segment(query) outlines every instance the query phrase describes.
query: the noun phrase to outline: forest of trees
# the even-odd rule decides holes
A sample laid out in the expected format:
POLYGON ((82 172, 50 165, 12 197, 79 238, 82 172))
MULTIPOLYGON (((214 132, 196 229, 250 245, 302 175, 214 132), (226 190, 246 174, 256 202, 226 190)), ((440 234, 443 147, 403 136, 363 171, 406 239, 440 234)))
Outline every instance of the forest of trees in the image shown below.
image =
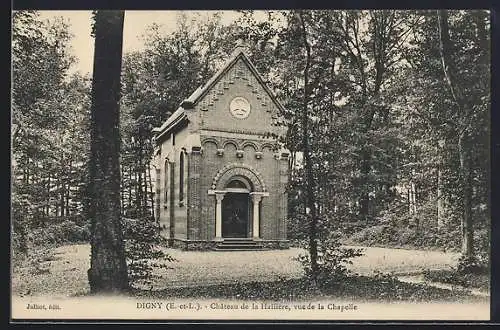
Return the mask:
MULTIPOLYGON (((165 35, 156 24, 149 29, 144 49, 123 55, 121 74, 120 127, 121 138, 120 169, 120 208, 123 218, 154 218, 152 173, 152 128, 161 125, 186 97, 215 73, 241 38, 245 40, 252 61, 286 108, 281 124, 288 128, 287 135, 279 137, 292 153, 289 211, 289 239, 307 241, 312 259, 332 232, 339 232, 359 243, 458 249, 468 263, 489 263, 490 205, 490 13, 484 10, 366 11, 269 11, 265 20, 250 11, 243 11, 237 21, 223 24, 222 13, 214 13, 204 19, 180 12, 174 32, 165 35)), ((12 39, 12 235, 14 252, 27 253, 33 245, 71 241, 90 241, 90 224, 84 212, 88 194, 91 119, 91 77, 68 73, 75 60, 69 53, 70 36, 67 22, 60 20, 43 21, 35 10, 13 12, 12 39)))

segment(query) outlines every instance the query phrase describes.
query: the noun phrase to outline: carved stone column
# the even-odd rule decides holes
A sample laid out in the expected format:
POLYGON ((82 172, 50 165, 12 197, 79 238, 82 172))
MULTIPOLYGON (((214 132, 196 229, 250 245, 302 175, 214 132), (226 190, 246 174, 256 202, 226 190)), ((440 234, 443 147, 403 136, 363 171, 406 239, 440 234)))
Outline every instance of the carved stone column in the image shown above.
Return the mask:
POLYGON ((224 198, 225 192, 217 192, 215 193, 216 201, 216 210, 215 229, 216 235, 215 239, 218 240, 222 240, 222 201, 224 198))
POLYGON ((252 225, 253 231, 252 229, 254 239, 259 239, 260 237, 260 211, 259 213, 260 207, 260 203, 262 199, 263 195, 262 193, 258 193, 254 192, 255 193, 251 193, 253 205, 253 227, 252 225))

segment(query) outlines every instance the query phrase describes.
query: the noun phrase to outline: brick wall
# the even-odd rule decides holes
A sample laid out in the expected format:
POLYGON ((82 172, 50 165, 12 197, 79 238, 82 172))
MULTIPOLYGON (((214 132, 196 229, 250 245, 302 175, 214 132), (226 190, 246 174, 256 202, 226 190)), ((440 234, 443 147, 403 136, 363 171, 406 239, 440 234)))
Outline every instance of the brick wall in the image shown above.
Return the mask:
POLYGON ((235 164, 248 165, 257 171, 261 176, 264 182, 266 189, 269 193, 269 196, 263 197, 261 203, 261 237, 267 239, 275 239, 279 238, 278 219, 282 218, 279 213, 281 209, 277 207, 281 202, 281 197, 279 192, 280 182, 280 178, 279 171, 280 161, 274 158, 274 153, 269 146, 262 147, 263 142, 255 137, 253 140, 245 139, 239 139, 210 136, 202 136, 203 146, 203 154, 201 158, 200 197, 201 208, 200 217, 205 220, 200 221, 200 239, 212 239, 215 235, 215 197, 212 195, 208 195, 208 190, 212 189, 213 179, 222 168, 228 164, 235 164), (246 146, 238 150, 243 150, 243 157, 239 159, 236 155, 237 148, 246 144, 246 146), (261 159, 256 159, 256 152, 262 152, 261 159), (247 143, 253 142, 254 147, 247 143), (224 153, 219 155, 222 148, 224 153))
POLYGON ((203 129, 209 129, 221 131, 240 131, 255 134, 264 134, 276 130, 272 125, 277 110, 275 105, 271 100, 264 89, 243 62, 240 58, 235 64, 220 80, 212 89, 196 106, 196 110, 200 112, 201 120, 200 127, 203 129), (232 116, 229 111, 229 105, 232 99, 237 96, 241 96, 246 98, 251 104, 251 111, 249 115, 246 119, 239 119, 232 116))
POLYGON ((175 237, 182 238, 187 238, 187 207, 188 173, 188 158, 185 154, 184 165, 184 203, 180 203, 179 198, 179 194, 180 170, 179 166, 180 160, 180 154, 185 146, 185 142, 188 136, 187 129, 177 133, 175 137, 175 146, 173 145, 171 136, 162 142, 161 158, 159 162, 161 167, 160 182, 160 187, 159 191, 160 195, 160 213, 159 217, 161 230, 161 233, 164 237, 171 238, 173 232, 175 237), (167 200, 165 200, 165 189, 168 189, 167 200), (165 160, 168 160, 169 169, 166 169, 166 165, 165 160), (164 184, 167 179, 167 185, 164 184), (174 220, 172 224, 171 217, 174 220))
POLYGON ((191 110, 187 110, 189 122, 188 126, 176 135, 176 146, 172 146, 170 138, 163 141, 160 159, 161 170, 160 179, 160 220, 163 236, 170 237, 170 231, 175 230, 175 238, 197 241, 212 240, 215 236, 215 196, 207 194, 212 188, 214 178, 223 167, 229 164, 238 164, 255 170, 254 180, 262 180, 269 195, 262 198, 260 218, 260 237, 266 240, 278 240, 286 238, 286 197, 284 190, 287 179, 287 161, 276 157, 273 141, 262 137, 267 133, 277 133, 277 129, 272 125, 276 119, 277 107, 252 73, 240 59, 191 110), (251 103, 251 112, 246 119, 237 119, 230 114, 229 105, 232 99, 237 96, 245 97, 251 103), (179 206, 179 155, 184 146, 187 152, 185 157, 184 204, 179 206), (169 157, 171 170, 173 180, 169 181, 170 188, 169 201, 164 201, 164 183, 165 177, 164 160, 169 157), (193 153, 192 145, 185 142, 194 134, 199 135, 201 144, 193 153), (173 216, 175 225, 170 228, 170 220, 173 216), (241 153, 242 157, 238 157, 236 153, 241 153), (256 179, 257 172, 260 179, 256 179))

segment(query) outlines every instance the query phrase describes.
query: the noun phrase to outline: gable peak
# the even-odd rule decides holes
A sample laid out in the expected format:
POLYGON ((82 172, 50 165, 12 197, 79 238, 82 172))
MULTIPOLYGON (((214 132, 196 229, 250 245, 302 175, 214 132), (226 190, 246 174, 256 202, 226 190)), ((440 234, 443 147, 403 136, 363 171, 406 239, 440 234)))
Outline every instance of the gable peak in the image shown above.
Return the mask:
POLYGON ((237 39, 236 44, 230 56, 230 58, 238 55, 241 53, 242 53, 248 57, 250 54, 250 47, 248 43, 242 38, 238 38, 240 39, 237 39))

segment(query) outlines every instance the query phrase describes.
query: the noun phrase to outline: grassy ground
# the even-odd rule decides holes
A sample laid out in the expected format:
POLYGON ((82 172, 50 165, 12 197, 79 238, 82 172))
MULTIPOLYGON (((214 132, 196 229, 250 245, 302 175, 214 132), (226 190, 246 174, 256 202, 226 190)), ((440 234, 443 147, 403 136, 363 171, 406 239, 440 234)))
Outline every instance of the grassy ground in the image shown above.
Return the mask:
POLYGON ((263 281, 241 282, 207 285, 203 284, 198 286, 171 288, 171 287, 155 291, 139 290, 133 291, 133 295, 137 297, 160 298, 208 298, 243 299, 247 300, 264 299, 276 301, 305 301, 332 298, 348 301, 381 302, 394 302, 398 301, 417 302, 454 302, 458 301, 467 302, 484 302, 489 300, 485 296, 471 295, 469 291, 455 288, 451 289, 435 287, 420 283, 403 282, 394 277, 362 276, 351 276, 335 284, 314 286, 302 279, 285 279, 273 281, 263 281))
POLYGON ((54 250, 38 251, 36 258, 19 263, 12 274, 12 318, 53 318, 143 319, 194 319, 251 319, 274 320, 279 319, 314 320, 372 320, 376 319, 395 320, 417 319, 428 320, 489 320, 490 301, 488 293, 477 294, 468 289, 454 286, 438 287, 413 278, 418 275, 397 277, 386 273, 414 274, 425 269, 448 269, 456 264, 458 255, 436 252, 394 249, 367 248, 364 257, 356 258, 350 269, 358 274, 326 285, 322 280, 315 286, 302 277, 302 271, 298 262, 293 258, 305 251, 295 248, 291 250, 247 252, 188 252, 169 249, 165 251, 180 261, 172 264, 172 269, 162 270, 163 277, 155 282, 153 287, 133 290, 125 294, 109 296, 89 294, 86 272, 89 267, 90 248, 88 244, 63 246, 54 250), (252 305, 251 309, 218 309, 217 304, 252 305), (288 311, 252 307, 263 303, 285 306, 288 311), (144 305, 153 303, 165 305, 164 309, 144 309, 144 305), (26 309, 31 304, 44 305, 47 310, 26 309), (341 311, 330 306, 350 308, 355 305, 358 310, 341 311), (165 309, 167 304, 178 306, 173 310, 165 309), (198 309, 182 309, 191 303, 198 309), (59 310, 51 310, 49 304, 56 304, 59 310), (317 306, 316 310, 303 309, 307 306, 317 306), (329 309, 318 310, 321 304, 329 309))
MULTIPOLYGON (((179 287, 198 287, 200 293, 216 291, 226 292, 218 287, 231 287, 242 294, 252 291, 251 287, 262 285, 256 282, 265 282, 272 291, 281 290, 275 286, 282 286, 283 282, 290 281, 286 286, 290 285, 297 287, 302 273, 300 265, 294 258, 305 251, 297 248, 292 248, 287 250, 226 252, 196 252, 165 249, 165 251, 179 261, 171 264, 172 269, 163 269, 157 274, 163 276, 152 284, 152 289, 168 295, 170 290, 181 292, 179 287), (250 288, 241 283, 253 283, 250 288)), ((62 246, 50 252, 39 251, 38 257, 30 263, 25 263, 17 267, 13 273, 12 284, 13 293, 19 295, 44 295, 73 296, 88 293, 88 286, 86 272, 89 267, 90 246, 86 244, 62 246)), ((357 287, 363 287, 369 277, 377 273, 411 274, 420 272, 426 269, 445 269, 455 265, 459 255, 432 251, 425 251, 377 248, 366 248, 364 256, 354 259, 350 269, 362 277, 357 277, 357 287)), ((354 282, 345 286, 356 287, 354 282)), ((382 283, 387 280, 379 279, 382 283)))
POLYGON ((32 256, 28 260, 18 261, 12 271, 12 293, 16 295, 43 295, 66 296, 72 296, 88 292, 88 281, 86 277, 87 270, 90 265, 90 247, 87 243, 80 245, 67 245, 54 249, 41 249, 34 251, 32 256))

